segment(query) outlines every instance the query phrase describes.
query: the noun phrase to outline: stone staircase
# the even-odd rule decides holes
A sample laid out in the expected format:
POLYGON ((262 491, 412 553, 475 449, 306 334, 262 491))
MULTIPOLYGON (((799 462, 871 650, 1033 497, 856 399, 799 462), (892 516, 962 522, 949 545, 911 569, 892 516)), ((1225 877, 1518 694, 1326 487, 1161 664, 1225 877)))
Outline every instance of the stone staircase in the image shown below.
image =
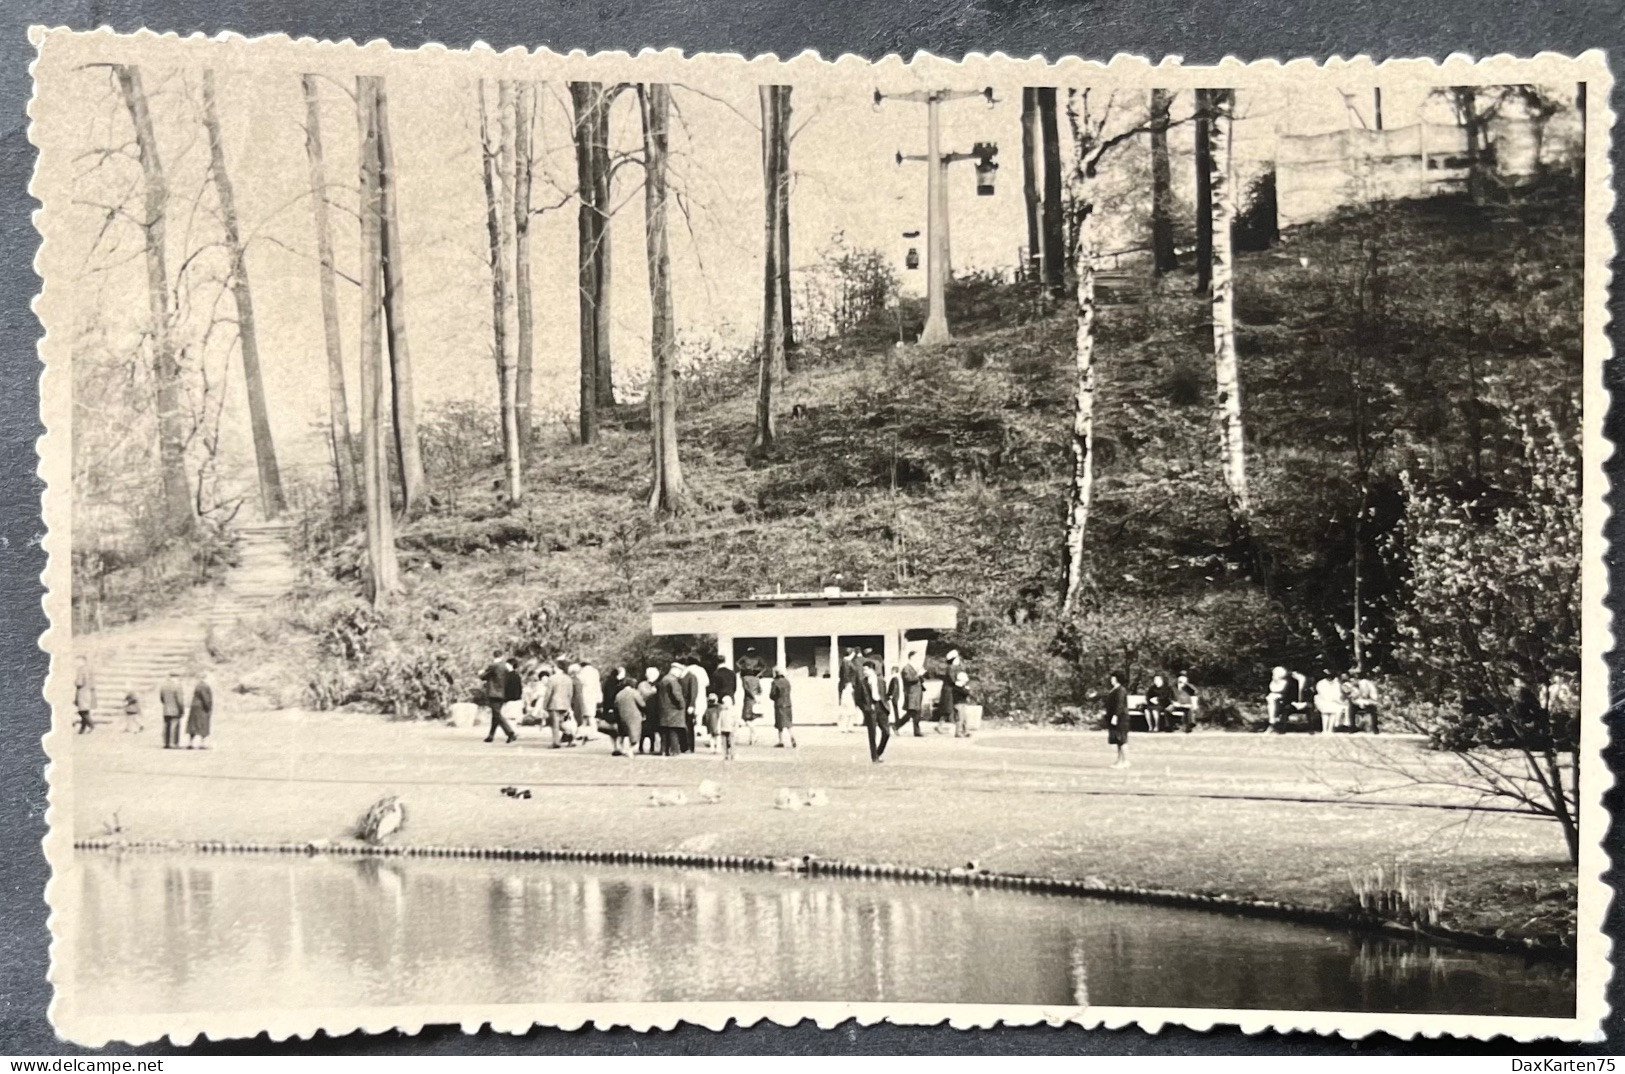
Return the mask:
POLYGON ((96 720, 104 722, 120 718, 126 693, 134 690, 142 701, 143 719, 150 723, 159 717, 158 689, 171 671, 190 689, 189 668, 205 655, 210 631, 221 633, 262 613, 273 602, 289 594, 298 576, 289 549, 290 525, 282 522, 250 522, 238 526, 240 562, 226 574, 222 586, 200 593, 196 606, 76 640, 75 651, 88 655, 97 684, 96 720))

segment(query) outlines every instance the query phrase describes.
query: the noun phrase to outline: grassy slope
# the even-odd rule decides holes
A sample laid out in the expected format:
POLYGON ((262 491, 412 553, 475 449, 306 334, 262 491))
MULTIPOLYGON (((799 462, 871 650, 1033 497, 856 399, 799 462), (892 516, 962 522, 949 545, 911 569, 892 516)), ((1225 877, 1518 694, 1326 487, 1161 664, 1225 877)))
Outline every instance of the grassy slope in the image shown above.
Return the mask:
MULTIPOLYGON (((1513 402, 1570 408, 1578 393, 1580 231, 1572 201, 1559 196, 1485 214, 1462 205, 1412 204, 1302 229, 1275 250, 1243 256, 1237 276, 1240 352, 1257 523, 1274 574, 1269 591, 1245 574, 1229 550, 1212 423, 1208 313, 1180 274, 1137 303, 1105 308, 1099 321, 1096 494, 1082 660, 1064 664, 1050 654, 1065 486, 1075 324, 1065 308, 1046 316, 1016 289, 965 283, 953 300, 959 341, 931 354, 891 348, 889 329, 806 349, 782 405, 805 404, 809 417, 781 422, 782 441, 772 460, 748 461, 753 387, 736 373, 687 383, 681 423, 683 462, 698 510, 673 522, 650 523, 642 502, 648 463, 646 420, 626 407, 593 448, 559 443, 539 447, 524 507, 509 511, 494 491, 495 465, 459 487, 456 503, 408 523, 399 534, 415 609, 393 631, 406 660, 432 650, 444 668, 472 668, 496 641, 641 663, 655 645, 646 635, 649 601, 819 587, 838 571, 848 584, 955 594, 968 606, 960 635, 994 712, 1049 716, 1109 665, 1191 667, 1200 681, 1252 695, 1270 662, 1304 666, 1341 645, 1330 629, 1346 583, 1353 468, 1348 407, 1350 355, 1365 353, 1373 427, 1386 430, 1376 469, 1453 477, 1472 472, 1468 444, 1476 417, 1488 481, 1513 402), (1372 337, 1356 315, 1373 248, 1378 262, 1381 337, 1372 337), (547 623, 516 631, 515 616, 541 606, 552 611, 547 623), (1009 613, 1020 603, 1040 616, 1018 627, 1009 613), (1484 402, 1470 410, 1469 372, 1484 402)), ((322 585, 304 620, 319 626, 346 600, 322 585)), ((336 552, 341 580, 360 552, 354 539, 336 552)))

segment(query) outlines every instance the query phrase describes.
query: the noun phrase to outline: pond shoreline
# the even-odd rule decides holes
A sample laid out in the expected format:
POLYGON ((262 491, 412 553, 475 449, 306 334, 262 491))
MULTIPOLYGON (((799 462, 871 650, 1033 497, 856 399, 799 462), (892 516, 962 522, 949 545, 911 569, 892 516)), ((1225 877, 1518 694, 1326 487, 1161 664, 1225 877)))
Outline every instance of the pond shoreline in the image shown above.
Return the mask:
POLYGON ((1370 916, 1273 900, 1106 883, 1096 878, 1060 878, 964 869, 946 869, 828 859, 807 855, 798 858, 692 853, 677 851, 639 851, 544 847, 486 847, 403 844, 374 845, 358 840, 266 843, 211 840, 129 840, 102 838, 74 840, 73 850, 115 854, 127 852, 328 856, 547 861, 729 871, 748 871, 908 883, 943 884, 1028 891, 1034 894, 1153 905, 1331 927, 1353 932, 1446 945, 1461 949, 1522 956, 1532 961, 1573 967, 1576 955, 1575 947, 1537 937, 1513 938, 1437 926, 1417 927, 1370 916))

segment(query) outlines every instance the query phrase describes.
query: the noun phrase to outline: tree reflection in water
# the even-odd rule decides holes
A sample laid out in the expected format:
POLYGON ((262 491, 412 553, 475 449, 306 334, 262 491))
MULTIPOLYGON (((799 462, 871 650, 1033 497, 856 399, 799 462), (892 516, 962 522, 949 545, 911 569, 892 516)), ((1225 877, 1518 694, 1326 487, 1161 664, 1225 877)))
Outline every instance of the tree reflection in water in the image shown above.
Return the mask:
POLYGON ((1440 1011, 1561 1016, 1573 1013, 1573 971, 1496 956, 1210 913, 931 884, 525 862, 81 854, 66 881, 76 884, 80 908, 71 933, 75 986, 69 999, 88 1014, 375 1005, 701 1001, 823 1001, 1440 1011))

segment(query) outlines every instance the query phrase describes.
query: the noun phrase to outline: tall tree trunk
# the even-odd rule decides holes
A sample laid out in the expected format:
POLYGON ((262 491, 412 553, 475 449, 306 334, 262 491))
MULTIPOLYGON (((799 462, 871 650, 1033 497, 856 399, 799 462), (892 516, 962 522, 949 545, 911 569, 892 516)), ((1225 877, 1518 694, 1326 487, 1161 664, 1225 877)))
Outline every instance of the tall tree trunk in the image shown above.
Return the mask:
POLYGON ((752 453, 771 452, 775 443, 774 386, 784 362, 779 293, 780 204, 784 193, 781 172, 783 166, 781 133, 782 115, 779 87, 771 85, 758 86, 761 120, 764 203, 764 248, 762 326, 758 353, 758 385, 754 439, 751 448, 752 453))
POLYGON ((597 405, 600 412, 612 409, 615 404, 611 340, 612 250, 612 225, 610 216, 612 192, 609 121, 612 104, 621 86, 598 92, 593 115, 591 150, 593 205, 597 221, 595 250, 595 325, 596 363, 594 379, 597 405))
POLYGON ((1044 280, 1049 295, 1057 300, 1063 297, 1065 282, 1065 237, 1062 207, 1062 177, 1056 89, 1052 87, 1039 87, 1037 93, 1042 141, 1043 178, 1042 237, 1044 280))
POLYGON ((777 265, 780 312, 779 326, 782 336, 779 364, 781 375, 787 371, 787 357, 795 344, 791 284, 789 191, 790 178, 791 100, 792 86, 782 84, 778 87, 780 109, 779 124, 780 181, 782 188, 779 204, 777 265))
POLYGON ((1221 433, 1221 456, 1232 537, 1243 546, 1251 541, 1250 502, 1246 475, 1241 390, 1235 341, 1232 227, 1234 216, 1234 192, 1231 174, 1231 131, 1234 103, 1234 90, 1210 90, 1207 97, 1212 110, 1208 127, 1208 157, 1211 162, 1210 177, 1213 246, 1211 301, 1216 381, 1216 417, 1221 433))
POLYGON ((386 606, 399 585, 390 496, 388 414, 390 393, 384 355, 382 159, 378 133, 378 77, 358 76, 356 104, 361 137, 360 171, 361 287, 361 362, 363 477, 369 571, 369 596, 376 607, 386 606))
POLYGON ((690 505, 690 497, 682 472, 678 449, 676 384, 673 367, 675 333, 667 227, 668 206, 666 173, 669 131, 670 91, 666 84, 652 83, 638 85, 643 134, 645 177, 646 244, 651 302, 651 372, 649 393, 654 471, 649 504, 654 514, 668 516, 683 513, 690 505))
POLYGON ((1213 94, 1220 91, 1195 89, 1195 146, 1194 150, 1195 180, 1196 242, 1195 256, 1197 272, 1195 290, 1199 295, 1208 295, 1212 282, 1213 240, 1214 229, 1212 181, 1212 122, 1213 94))
POLYGON ((494 355, 498 374, 499 396, 499 418, 503 451, 506 495, 510 502, 517 502, 522 494, 521 473, 514 390, 518 364, 507 333, 511 307, 510 266, 511 234, 509 153, 511 110, 511 83, 502 79, 498 84, 498 142, 492 146, 490 124, 486 109, 484 83, 479 86, 484 190, 487 204, 487 222, 492 278, 494 355))
POLYGON ((1042 259, 1039 220, 1040 203, 1039 184, 1039 144, 1037 90, 1033 86, 1022 89, 1022 170, 1026 228, 1027 257, 1022 269, 1023 278, 1030 280, 1040 278, 1042 259))
POLYGON ((399 223, 398 183, 389 125, 387 92, 381 75, 376 77, 375 101, 381 195, 383 295, 392 389, 392 414, 397 464, 402 488, 402 511, 409 514, 420 501, 426 484, 416 421, 412 366, 408 348, 404 296, 404 252, 399 223))
POLYGON ((358 506, 356 445, 351 430, 342 353, 342 342, 336 293, 333 247, 326 186, 324 158, 320 129, 319 95, 316 75, 305 74, 300 78, 306 106, 306 144, 318 257, 318 276, 327 359, 329 392, 330 426, 340 512, 347 512, 358 506))
POLYGON ((1062 612, 1066 616, 1075 611, 1084 576, 1086 528, 1092 499, 1092 458, 1093 416, 1096 386, 1094 364, 1096 300, 1095 291, 1096 259, 1093 207, 1086 204, 1079 227, 1079 244, 1076 256, 1077 272, 1075 351, 1075 405, 1070 448, 1073 462, 1065 536, 1066 552, 1062 612))
POLYGON ((153 365, 164 517, 166 525, 176 533, 191 532, 196 522, 185 457, 187 435, 181 408, 180 368, 174 345, 171 321, 171 299, 165 255, 168 188, 139 67, 118 65, 113 69, 132 122, 143 173, 144 188, 143 231, 149 314, 148 330, 153 343, 153 365))
POLYGON ((595 149, 603 87, 597 82, 571 82, 570 87, 574 124, 574 146, 577 166, 579 375, 578 410, 579 441, 585 445, 596 441, 600 398, 598 389, 599 337, 601 293, 600 256, 607 239, 598 203, 599 179, 595 149))
POLYGON ((514 195, 513 212, 515 243, 515 287, 517 326, 516 341, 515 422, 521 465, 529 460, 532 448, 532 397, 534 326, 532 300, 530 245, 530 209, 533 163, 530 130, 535 88, 528 80, 516 83, 513 102, 514 116, 514 195))
POLYGON ((1152 89, 1150 95, 1150 141, 1152 180, 1152 198, 1151 221, 1154 272, 1160 275, 1176 270, 1178 266, 1172 218, 1171 172, 1167 140, 1173 94, 1168 89, 1152 89))
POLYGON ((262 512, 266 519, 274 519, 287 509, 271 431, 257 344, 256 322, 232 184, 225 163, 213 71, 206 68, 202 74, 203 120, 209 145, 210 175, 218 198, 227 253, 231 264, 229 282, 237 313, 237 326, 261 498, 262 512))

